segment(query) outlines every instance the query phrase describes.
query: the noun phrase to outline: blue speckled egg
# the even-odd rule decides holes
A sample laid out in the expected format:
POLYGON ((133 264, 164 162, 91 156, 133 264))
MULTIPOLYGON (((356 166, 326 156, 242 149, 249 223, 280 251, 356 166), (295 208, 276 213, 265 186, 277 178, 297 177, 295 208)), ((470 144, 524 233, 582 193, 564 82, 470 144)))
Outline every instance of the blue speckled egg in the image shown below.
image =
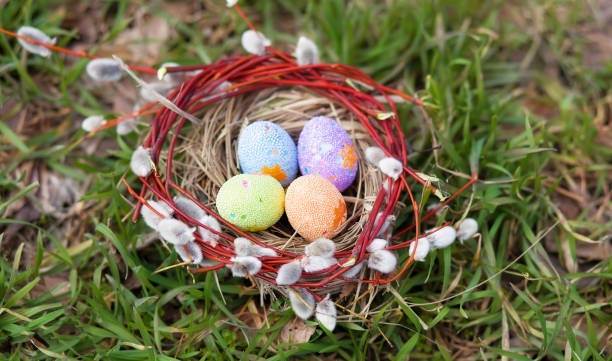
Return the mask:
POLYGON ((296 146, 290 135, 282 128, 278 125, 274 123, 266 121, 258 121, 251 124, 244 129, 239 136, 237 153, 238 159, 242 172, 248 174, 252 173, 269 175, 275 178, 285 187, 294 180, 297 174, 298 167, 296 146))
POLYGON ((341 192, 350 186, 356 177, 358 166, 358 159, 352 142, 347 132, 333 119, 323 116, 318 116, 311 119, 304 127, 299 137, 298 144, 298 159, 300 171, 304 175, 318 175, 331 182, 341 192))

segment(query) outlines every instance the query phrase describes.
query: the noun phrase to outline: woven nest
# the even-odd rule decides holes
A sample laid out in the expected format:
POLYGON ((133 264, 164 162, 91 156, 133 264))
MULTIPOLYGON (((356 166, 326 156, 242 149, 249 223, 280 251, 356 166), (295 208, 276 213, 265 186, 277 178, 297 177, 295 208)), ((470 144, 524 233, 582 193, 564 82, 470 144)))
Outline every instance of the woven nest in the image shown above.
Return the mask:
MULTIPOLYGON (((383 179, 381 171, 365 161, 364 149, 372 145, 371 137, 359 121, 346 109, 333 104, 329 99, 312 93, 304 89, 269 89, 253 94, 239 96, 216 103, 209 107, 199 116, 204 121, 183 132, 180 144, 176 147, 172 173, 181 175, 179 185, 211 209, 215 209, 215 199, 220 188, 230 177, 241 173, 236 154, 238 136, 243 128, 255 121, 265 120, 276 123, 288 132, 296 143, 301 130, 311 117, 323 115, 336 120, 346 130, 354 144, 360 161, 356 178, 352 185, 342 193, 347 206, 347 220, 333 239, 337 251, 348 251, 352 250, 367 221, 373 204, 382 186, 383 179)), ((270 247, 299 255, 304 253, 304 247, 310 243, 294 231, 285 216, 275 225, 265 231, 249 232, 253 237, 270 247)), ((324 289, 325 293, 333 293, 339 291, 344 282, 337 280, 324 289)), ((240 236, 230 231, 231 236, 240 236)))
MULTIPOLYGON (((409 196, 416 223, 395 234, 395 238, 413 228, 420 239, 419 223, 432 214, 419 219, 417 211, 418 207, 406 179, 406 175, 437 192, 407 164, 407 149, 395 102, 400 101, 422 106, 421 101, 399 91, 380 85, 358 69, 340 64, 298 64, 293 57, 268 46, 262 54, 227 57, 208 65, 162 67, 158 73, 184 75, 178 86, 164 97, 157 94, 157 100, 139 109, 133 116, 154 114, 148 134, 132 156, 131 167, 141 186, 139 194, 124 180, 131 194, 138 199, 133 219, 138 219, 142 208, 146 207, 145 221, 171 244, 193 273, 209 272, 228 267, 232 276, 249 278, 263 293, 275 289, 289 296, 296 315, 305 319, 311 316, 317 301, 317 318, 334 315, 326 327, 335 325, 335 306, 329 295, 337 293, 350 283, 357 283, 356 298, 362 284, 375 285, 387 284, 399 278, 415 260, 415 250, 400 263, 394 251, 414 245, 418 238, 391 240, 386 233, 403 193, 409 196), (310 118, 323 115, 335 119, 350 136, 360 160, 356 180, 343 194, 347 209, 347 219, 329 246, 329 240, 317 240, 328 245, 305 249, 308 243, 291 228, 286 217, 264 232, 244 232, 218 215, 215 204, 217 193, 226 180, 240 173, 236 155, 237 141, 242 129, 252 122, 264 120, 276 123, 296 139, 310 118), (365 150, 370 150, 369 159, 378 166, 373 168, 366 160, 365 150), (166 214, 159 213, 154 207, 170 208, 166 214)), ((123 69, 146 89, 147 85, 124 65, 123 69)))
MULTIPOLYGON (((180 246, 162 232, 162 237, 175 245, 177 252, 192 252, 219 263, 191 270, 197 273, 231 267, 233 276, 248 277, 263 289, 278 288, 276 281, 281 267, 295 260, 310 262, 303 249, 308 243, 291 228, 286 218, 267 230, 258 232, 244 232, 219 216, 214 205, 218 191, 224 182, 240 172, 236 155, 237 139, 242 129, 252 122, 263 120, 274 122, 283 128, 295 139, 311 117, 325 115, 339 122, 352 139, 360 162, 356 179, 343 195, 347 206, 347 219, 334 239, 333 265, 308 271, 304 267, 300 279, 288 287, 321 300, 324 295, 336 293, 348 282, 360 282, 377 285, 391 282, 399 277, 413 261, 413 254, 399 269, 393 267, 397 260, 390 250, 409 247, 414 239, 395 244, 381 252, 367 251, 367 247, 379 236, 393 213, 397 210, 401 192, 407 185, 402 173, 406 172, 419 182, 426 184, 407 166, 406 147, 392 95, 420 105, 420 101, 400 92, 381 86, 357 69, 337 64, 325 64, 297 67, 290 57, 269 48, 275 54, 227 58, 210 65, 190 67, 169 67, 168 72, 200 71, 183 82, 164 99, 141 108, 138 114, 143 114, 161 103, 162 107, 155 111, 150 130, 139 151, 134 152, 132 162, 140 158, 140 166, 152 165, 152 170, 142 172, 132 167, 144 186, 138 195, 128 187, 138 201, 133 219, 138 219, 142 206, 154 211, 148 200, 152 199, 164 203, 174 211, 171 216, 191 238, 190 246, 180 246), (374 144, 380 146, 388 158, 397 164, 395 175, 385 176, 365 160, 365 150, 374 144), (205 225, 179 208, 174 198, 177 195, 189 198, 201 210, 224 224, 220 231, 211 225, 205 225), (249 269, 247 260, 233 248, 238 237, 247 239, 257 246, 271 249, 277 253, 275 257, 248 254, 251 264, 259 264, 249 269), (219 242, 211 242, 186 227, 199 227, 215 234, 219 242), (388 275, 383 277, 379 272, 357 272, 365 263, 388 275), (368 260, 375 253, 379 267, 373 267, 368 260), (365 91, 357 90, 354 81, 365 91), (380 257, 386 257, 387 261, 378 261, 380 257)), ((416 203, 408 189, 414 207, 416 203)))

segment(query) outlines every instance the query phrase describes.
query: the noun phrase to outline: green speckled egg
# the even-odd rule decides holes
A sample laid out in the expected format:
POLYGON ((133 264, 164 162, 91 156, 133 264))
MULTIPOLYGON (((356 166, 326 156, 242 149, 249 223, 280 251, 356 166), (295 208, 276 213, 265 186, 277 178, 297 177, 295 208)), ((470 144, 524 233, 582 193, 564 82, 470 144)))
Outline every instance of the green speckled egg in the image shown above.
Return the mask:
POLYGON ((224 183, 217 194, 216 203, 219 215, 242 230, 251 231, 257 231, 267 229, 278 221, 281 217, 284 211, 284 204, 285 194, 282 185, 273 177, 266 175, 241 174, 233 177, 224 183))

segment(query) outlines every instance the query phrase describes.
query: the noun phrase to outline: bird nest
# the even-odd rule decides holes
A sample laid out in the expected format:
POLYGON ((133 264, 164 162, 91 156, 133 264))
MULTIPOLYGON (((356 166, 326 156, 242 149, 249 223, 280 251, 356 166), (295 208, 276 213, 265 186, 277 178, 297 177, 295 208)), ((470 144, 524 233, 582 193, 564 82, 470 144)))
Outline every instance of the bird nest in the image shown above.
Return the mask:
MULTIPOLYGON (((319 64, 298 66, 291 56, 268 49, 272 54, 228 58, 211 65, 195 67, 168 67, 167 72, 199 71, 170 93, 162 108, 156 111, 149 133, 140 151, 135 152, 132 159, 143 157, 144 172, 135 171, 143 185, 136 208, 135 220, 143 204, 150 211, 157 213, 150 203, 151 197, 169 206, 173 218, 194 229, 202 229, 216 240, 212 243, 201 234, 192 230, 189 238, 202 253, 204 266, 192 271, 198 273, 229 267, 234 275, 251 278, 264 288, 276 288, 280 270, 286 264, 309 257, 305 249, 309 243, 293 230, 285 218, 266 231, 244 232, 219 216, 214 203, 221 184, 240 172, 236 154, 237 140, 241 130, 253 121, 266 120, 281 126, 295 139, 310 117, 324 115, 336 120, 347 132, 353 141, 360 163, 356 180, 343 194, 347 209, 347 220, 334 238, 333 265, 311 271, 305 267, 300 279, 281 285, 299 289, 320 300, 322 296, 338 292, 348 280, 380 284, 396 279, 412 261, 412 256, 394 277, 385 279, 377 275, 366 281, 360 268, 371 258, 373 251, 367 249, 387 226, 395 211, 402 191, 407 185, 402 173, 406 172, 425 184, 406 164, 406 147, 391 94, 421 105, 410 96, 379 85, 357 69, 340 65, 319 64), (259 255, 255 269, 246 264, 245 269, 239 268, 241 254, 233 243, 246 239, 256 247, 271 250, 275 256, 259 255), (395 173, 387 177, 377 168, 366 161, 365 150, 373 145, 380 146, 379 152, 396 166, 395 173), (178 204, 176 196, 188 198, 201 211, 221 222, 221 227, 214 227, 216 222, 206 224, 178 204)), ((389 250, 381 251, 383 257, 392 258, 391 267, 382 273, 392 273, 397 259, 389 250)), ((408 247, 413 240, 394 245, 395 249, 408 247)), ((193 263, 202 264, 199 253, 193 263)), ((183 252, 180 244, 176 252, 183 252)), ((392 246, 386 243, 380 249, 392 246)))

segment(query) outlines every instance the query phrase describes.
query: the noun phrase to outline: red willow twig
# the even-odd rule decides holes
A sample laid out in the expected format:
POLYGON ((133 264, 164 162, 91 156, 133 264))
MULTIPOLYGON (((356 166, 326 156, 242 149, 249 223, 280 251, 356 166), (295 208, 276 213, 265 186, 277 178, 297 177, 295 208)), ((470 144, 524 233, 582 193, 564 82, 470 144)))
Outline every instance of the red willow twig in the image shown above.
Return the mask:
MULTIPOLYGON (((97 59, 100 57, 93 55, 89 54, 83 51, 76 51, 64 48, 43 42, 24 36, 8 31, 4 29, 0 28, 0 33, 8 35, 15 38, 21 39, 36 45, 42 46, 50 50, 75 56, 87 58, 92 59, 97 59)), ((149 67, 133 66, 129 66, 130 69, 136 71, 143 73, 156 74, 157 70, 149 67)))

